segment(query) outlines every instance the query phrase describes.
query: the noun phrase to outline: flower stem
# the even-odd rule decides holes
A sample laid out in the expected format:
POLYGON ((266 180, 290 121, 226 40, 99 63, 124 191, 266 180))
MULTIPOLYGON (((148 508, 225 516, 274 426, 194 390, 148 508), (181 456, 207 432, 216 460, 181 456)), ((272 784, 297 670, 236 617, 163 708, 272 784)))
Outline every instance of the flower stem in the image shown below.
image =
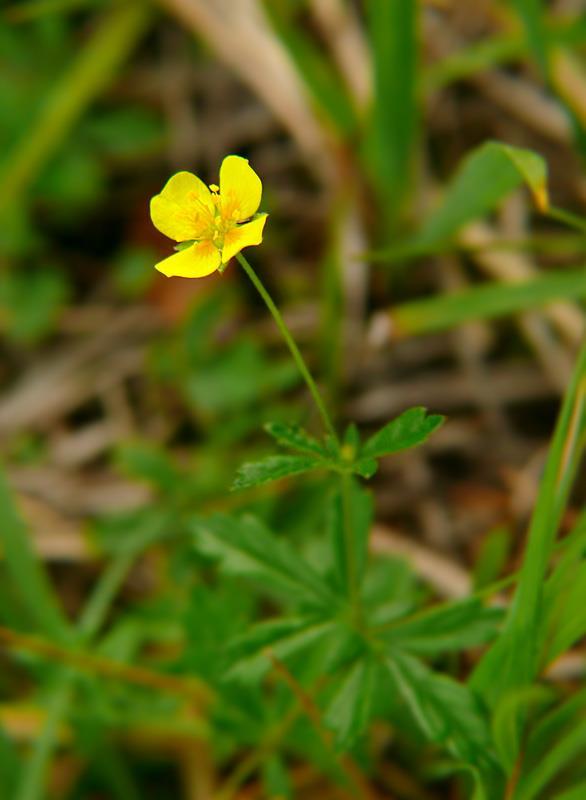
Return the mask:
POLYGON ((302 376, 306 383, 322 419, 324 427, 338 445, 339 440, 331 419, 319 390, 294 339, 285 322, 280 312, 258 275, 245 257, 240 252, 236 257, 254 286, 264 301, 270 312, 285 341, 302 376))

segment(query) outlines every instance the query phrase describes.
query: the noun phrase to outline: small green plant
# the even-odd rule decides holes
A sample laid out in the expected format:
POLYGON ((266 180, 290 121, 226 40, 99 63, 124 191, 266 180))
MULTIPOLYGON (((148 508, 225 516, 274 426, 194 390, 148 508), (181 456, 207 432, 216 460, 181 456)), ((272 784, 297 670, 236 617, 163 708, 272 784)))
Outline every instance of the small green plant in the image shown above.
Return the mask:
POLYGON ((0 329, 2 345, 0 436, 7 466, 0 473, 0 800, 168 800, 323 800, 432 800, 582 800, 586 795, 586 700, 583 659, 586 630, 586 519, 579 469, 586 443, 585 220, 578 214, 585 191, 579 169, 586 153, 583 105, 584 14, 531 0, 477 5, 406 0, 226 0, 13 0, 0 14, 0 329), (188 171, 176 172, 150 202, 151 220, 176 250, 160 256, 145 201, 178 165, 207 164, 224 148, 247 154, 267 176, 264 203, 262 182, 245 158, 228 154, 210 186, 188 171), (451 530, 451 519, 467 515, 475 478, 459 480, 461 452, 490 495, 490 521, 451 530), (370 389, 387 391, 394 410, 360 411, 370 389), (434 541, 426 510, 435 503, 446 537, 434 541), (437 591, 438 574, 460 577, 456 591, 437 591), (63 544, 71 551, 56 566, 43 548, 63 544), (556 172, 550 197, 547 163, 537 151, 548 152, 556 172), (444 374, 451 380, 452 408, 442 404, 444 374), (395 403, 392 375, 410 399, 395 403))

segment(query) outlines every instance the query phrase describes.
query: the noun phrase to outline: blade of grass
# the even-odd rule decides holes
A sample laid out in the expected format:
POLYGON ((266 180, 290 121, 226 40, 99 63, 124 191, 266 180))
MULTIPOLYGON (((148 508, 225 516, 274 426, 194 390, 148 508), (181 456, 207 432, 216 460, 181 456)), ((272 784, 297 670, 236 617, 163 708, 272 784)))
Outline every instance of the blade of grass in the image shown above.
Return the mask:
POLYGON ((543 610, 543 602, 546 570, 555 545, 555 538, 586 441, 586 341, 578 357, 574 373, 560 412, 530 526, 526 548, 517 588, 502 635, 481 661, 472 678, 473 687, 484 695, 489 704, 493 704, 509 689, 530 683, 537 675, 541 659, 539 643, 543 640, 539 635, 543 610))
POLYGON ((357 129, 357 119, 351 101, 340 77, 332 67, 331 63, 321 50, 311 40, 300 26, 282 12, 278 4, 265 3, 265 8, 271 20, 275 30, 290 54, 312 97, 321 114, 327 119, 338 137, 347 138, 357 129))
POLYGON ((534 57, 546 82, 549 82, 550 71, 549 58, 549 42, 542 0, 513 0, 513 5, 522 21, 528 46, 534 57))
POLYGON ((60 725, 66 713, 72 699, 73 685, 73 674, 68 670, 64 670, 55 678, 49 691, 49 696, 46 719, 39 737, 22 773, 22 779, 17 791, 14 795, 14 800, 40 800, 44 795, 44 786, 47 767, 57 742, 60 725))
POLYGON ((411 184, 413 166, 414 148, 417 141, 418 119, 417 86, 418 62, 418 3, 413 0, 369 0, 367 10, 373 61, 374 93, 374 104, 368 136, 368 150, 366 155, 388 224, 392 226, 411 184))
POLYGON ((495 318, 524 311, 560 300, 586 298, 586 267, 544 275, 514 284, 493 283, 474 287, 451 294, 437 296, 409 302, 391 309, 390 314, 393 334, 399 337, 417 335, 449 329, 473 320, 495 318))
POLYGON ((49 94, 35 122, 0 165, 0 217, 20 200, 29 186, 54 153, 61 145, 76 122, 85 110, 110 82, 145 30, 150 16, 149 4, 145 3, 122 3, 103 16, 94 34, 70 68, 49 94))

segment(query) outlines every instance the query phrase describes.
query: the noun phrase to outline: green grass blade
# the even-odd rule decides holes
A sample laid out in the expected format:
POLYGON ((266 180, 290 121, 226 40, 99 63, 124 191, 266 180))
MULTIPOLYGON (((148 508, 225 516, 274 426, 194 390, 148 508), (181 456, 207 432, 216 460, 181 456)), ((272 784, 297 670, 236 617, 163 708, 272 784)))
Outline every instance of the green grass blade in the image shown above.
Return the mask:
POLYGON ((374 80, 374 103, 369 134, 367 159, 371 168, 381 201, 387 210, 388 216, 387 221, 392 223, 408 191, 412 178, 414 146, 417 141, 418 118, 417 89, 416 85, 418 70, 418 3, 413 0, 369 0, 367 11, 372 51, 374 80))
POLYGON ((42 731, 36 742, 31 756, 28 760, 18 791, 14 795, 13 800, 38 800, 45 796, 45 778, 54 749, 58 734, 58 730, 71 700, 72 688, 72 674, 68 668, 59 673, 52 686, 47 711, 47 717, 42 731))
POLYGON ((563 769, 576 760, 583 757, 586 752, 586 720, 581 720, 569 733, 559 740, 552 742, 552 745, 544 755, 540 762, 534 764, 529 774, 523 777, 519 783, 515 795, 516 800, 535 800, 546 796, 541 792, 563 769))
POLYGON ((390 311, 393 335, 397 337, 418 335, 450 329, 470 321, 495 318, 518 313, 559 300, 574 300, 586 298, 586 266, 548 274, 513 284, 491 283, 448 294, 412 301, 396 307, 390 311))
POLYGON ((0 785, 7 796, 13 796, 17 784, 22 774, 22 766, 17 749, 2 727, 0 725, 0 785))
POLYGON ((529 683, 536 677, 542 656, 540 649, 545 577, 560 522, 586 441, 586 343, 584 343, 559 415, 530 527, 517 589, 502 636, 485 656, 475 671, 472 682, 475 688, 482 693, 490 703, 494 703, 509 689, 529 683), (493 680, 495 675, 500 676, 498 681, 493 680))
POLYGON ((542 0, 513 0, 513 4, 523 23, 528 46, 536 61, 545 80, 548 81, 550 73, 548 52, 549 48, 547 28, 546 28, 543 4, 542 0))
POLYGON ((267 2, 265 6, 277 34, 290 54, 312 97, 318 111, 330 124, 337 136, 347 139, 357 128, 357 118, 350 98, 339 75, 323 52, 313 43, 300 26, 280 12, 278 4, 267 2))

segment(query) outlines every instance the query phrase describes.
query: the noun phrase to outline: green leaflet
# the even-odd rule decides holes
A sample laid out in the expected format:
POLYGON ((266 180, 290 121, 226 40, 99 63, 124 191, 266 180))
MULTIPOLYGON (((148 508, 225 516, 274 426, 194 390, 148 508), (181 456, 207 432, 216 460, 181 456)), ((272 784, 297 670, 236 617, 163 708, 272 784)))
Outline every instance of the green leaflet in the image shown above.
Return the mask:
POLYGON ((417 659, 397 650, 392 650, 386 657, 384 662, 396 690, 400 693, 422 732, 428 740, 443 745, 457 758, 474 765, 481 771, 491 775, 496 770, 496 758, 493 752, 490 734, 486 719, 476 699, 468 687, 455 681, 447 676, 433 671, 417 659))
POLYGON ((238 470, 231 489, 238 490, 249 488, 289 476, 300 474, 320 468, 326 467, 327 463, 321 458, 310 456, 282 455, 268 456, 261 461, 245 463, 238 470))
POLYGON ((484 607, 477 598, 469 598, 464 600, 430 609, 405 620, 398 620, 386 633, 385 638, 389 643, 419 655, 434 655, 445 652, 462 650, 490 642, 496 635, 504 613, 501 609, 484 607))
POLYGON ((194 519, 191 523, 194 545, 200 552, 221 560, 224 571, 233 574, 256 578, 264 586, 301 601, 331 609, 336 606, 336 599, 319 574, 315 572, 307 562, 300 558, 288 543, 275 537, 257 518, 250 516, 239 518, 217 514, 208 519, 194 519))
POLYGON ((427 415, 426 409, 422 407, 415 407, 408 410, 389 423, 367 440, 361 450, 360 457, 366 458, 380 457, 420 445, 426 441, 429 436, 443 424, 445 418, 440 415, 427 415))
POLYGON ((364 731, 370 719, 373 708, 376 680, 379 665, 372 657, 367 655, 357 661, 349 668, 338 687, 327 708, 324 719, 326 725, 335 732, 336 747, 340 750, 347 750, 364 731))
POLYGON ((271 667, 270 652, 281 661, 302 654, 306 660, 306 664, 321 653, 323 642, 328 642, 327 650, 332 651, 332 639, 336 637, 339 627, 334 619, 306 618, 280 618, 257 624, 247 633, 232 642, 229 649, 231 664, 225 675, 226 679, 247 683, 254 683, 260 681, 271 667))
POLYGON ((269 422, 264 425, 266 432, 275 439, 278 444, 285 446, 305 454, 321 456, 328 456, 329 454, 325 447, 316 439, 299 426, 292 426, 277 422, 269 422))

